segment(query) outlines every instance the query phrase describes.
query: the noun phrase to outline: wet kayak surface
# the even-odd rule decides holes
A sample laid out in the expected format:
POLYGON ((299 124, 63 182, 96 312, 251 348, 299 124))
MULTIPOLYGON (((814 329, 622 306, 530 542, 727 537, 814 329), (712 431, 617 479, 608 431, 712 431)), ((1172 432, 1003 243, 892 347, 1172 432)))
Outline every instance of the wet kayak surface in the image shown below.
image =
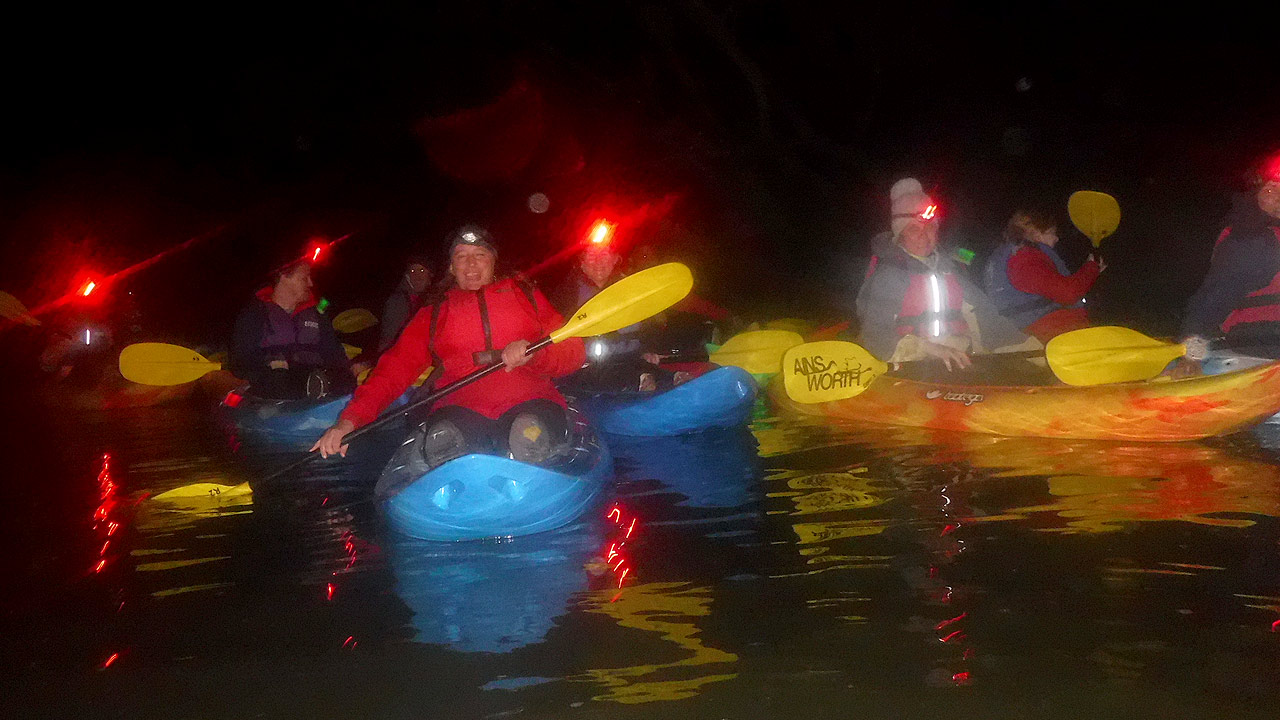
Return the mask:
POLYGON ((26 421, 6 432, 7 479, 3 661, 13 717, 279 717, 888 718, 1273 717, 1280 698, 1280 454, 1273 428, 1197 443, 1146 444, 1001 438, 782 419, 759 412, 750 429, 615 444, 616 481, 578 522, 554 532, 500 542, 436 543, 401 538, 388 530, 372 499, 372 487, 392 448, 358 447, 346 462, 317 464, 267 487, 241 485, 296 457, 230 441, 202 400, 74 415, 31 399, 16 398, 11 411, 26 421), (197 483, 223 489, 175 498, 162 493, 197 483))

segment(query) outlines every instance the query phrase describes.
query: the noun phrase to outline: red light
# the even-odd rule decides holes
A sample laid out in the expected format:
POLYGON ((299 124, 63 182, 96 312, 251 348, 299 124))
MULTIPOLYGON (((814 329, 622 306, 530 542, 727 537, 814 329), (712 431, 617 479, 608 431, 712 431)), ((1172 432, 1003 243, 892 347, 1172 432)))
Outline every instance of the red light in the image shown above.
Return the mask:
POLYGON ((104 559, 99 561, 96 565, 93 570, 94 573, 100 573, 104 569, 106 564, 106 560, 104 559))
POLYGON ((970 681, 970 673, 966 671, 964 672, 960 672, 953 674, 952 681, 959 685, 967 685, 970 681))
POLYGON ((1278 621, 1273 622, 1271 626, 1271 632, 1280 632, 1280 620, 1276 620, 1278 621))
POLYGON ((634 517, 626 533, 625 537, 629 539, 635 526, 636 520, 634 517))
POLYGON ((118 652, 109 656, 104 662, 101 667, 104 669, 108 668, 120 657, 118 652))
POLYGON ((331 583, 327 583, 326 599, 331 601, 333 597, 335 590, 335 586, 331 583))
POLYGON ((967 612, 950 619, 941 621, 935 626, 935 630, 940 630, 946 627, 967 617, 967 612))
POLYGON ((621 522, 621 512, 619 508, 615 506, 610 511, 607 515, 607 518, 615 519, 615 522, 621 522))
POLYGON ((626 576, 629 572, 629 568, 625 569, 619 578, 618 587, 621 588, 624 580, 626 576))
POLYGON ((88 280, 80 289, 80 294, 85 297, 87 297, 96 289, 97 285, 93 280, 88 280))
POLYGON ((344 648, 350 647, 355 648, 359 641, 355 641, 354 636, 349 636, 344 642, 342 646, 344 648))
POLYGON ((616 225, 602 219, 596 222, 592 227, 589 233, 589 240, 591 244, 600 245, 607 243, 611 238, 616 225))
POLYGON ((964 636, 963 630, 958 630, 949 634, 942 638, 940 638, 940 642, 946 643, 964 636))
POLYGON ((243 401, 243 396, 234 391, 229 391, 223 401, 223 405, 227 407, 234 408, 238 406, 243 401))
POLYGON ((930 205, 921 213, 920 218, 927 221, 935 218, 938 209, 938 205, 930 205))
POLYGON ((310 245, 305 257, 308 262, 314 264, 320 262, 330 245, 318 240, 313 240, 310 245))

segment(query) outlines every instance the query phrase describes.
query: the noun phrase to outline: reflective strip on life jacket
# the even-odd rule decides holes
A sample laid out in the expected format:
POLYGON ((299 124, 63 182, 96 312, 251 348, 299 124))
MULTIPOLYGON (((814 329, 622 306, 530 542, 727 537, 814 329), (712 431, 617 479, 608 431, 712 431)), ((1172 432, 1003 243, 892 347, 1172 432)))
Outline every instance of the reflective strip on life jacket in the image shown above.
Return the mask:
POLYGON ((958 281, 952 274, 931 272, 912 275, 897 318, 897 331, 899 335, 915 334, 924 337, 938 337, 967 334, 968 327, 960 311, 963 303, 963 291, 958 281))

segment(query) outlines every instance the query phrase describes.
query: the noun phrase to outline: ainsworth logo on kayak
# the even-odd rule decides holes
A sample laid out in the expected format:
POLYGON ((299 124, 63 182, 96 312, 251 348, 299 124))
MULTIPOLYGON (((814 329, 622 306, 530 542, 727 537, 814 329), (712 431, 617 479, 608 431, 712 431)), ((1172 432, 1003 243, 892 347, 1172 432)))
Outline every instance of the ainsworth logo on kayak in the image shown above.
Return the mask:
POLYGON ((836 360, 827 361, 820 355, 813 355, 794 359, 793 374, 804 376, 809 390, 811 391, 850 387, 867 387, 877 375, 873 367, 865 367, 859 363, 846 360, 844 368, 836 368, 840 363, 836 360))
POLYGON ((940 399, 945 401, 960 402, 967 406, 984 401, 984 395, 979 393, 969 393, 954 391, 945 391, 934 389, 925 392, 925 399, 934 400, 940 399))

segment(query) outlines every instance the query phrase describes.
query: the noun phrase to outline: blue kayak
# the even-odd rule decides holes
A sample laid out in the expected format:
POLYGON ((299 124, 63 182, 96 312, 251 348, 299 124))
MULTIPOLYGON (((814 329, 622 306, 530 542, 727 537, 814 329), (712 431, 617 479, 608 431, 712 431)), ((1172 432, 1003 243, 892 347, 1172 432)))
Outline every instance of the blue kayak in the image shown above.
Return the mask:
POLYGON ((643 437, 675 436, 717 428, 742 427, 749 422, 759 387, 750 374, 738 367, 727 366, 717 368, 665 391, 658 392, 586 393, 576 394, 571 387, 564 388, 573 398, 573 405, 586 415, 597 429, 608 435, 643 437))
POLYGON ((404 535, 425 540, 455 541, 527 535, 560 528, 578 518, 595 500, 613 473, 613 460, 607 448, 582 423, 578 422, 572 449, 546 466, 537 466, 494 455, 468 454, 428 470, 419 450, 421 432, 415 432, 399 448, 383 472, 375 491, 391 527, 404 535))
MULTIPOLYGON (((254 439, 274 445, 289 446, 306 444, 309 448, 324 431, 336 422, 341 411, 351 399, 351 394, 325 399, 270 400, 253 396, 248 388, 239 388, 228 393, 220 405, 221 412, 237 430, 254 439)), ((409 402, 412 389, 392 403, 392 408, 401 407, 409 402)))

